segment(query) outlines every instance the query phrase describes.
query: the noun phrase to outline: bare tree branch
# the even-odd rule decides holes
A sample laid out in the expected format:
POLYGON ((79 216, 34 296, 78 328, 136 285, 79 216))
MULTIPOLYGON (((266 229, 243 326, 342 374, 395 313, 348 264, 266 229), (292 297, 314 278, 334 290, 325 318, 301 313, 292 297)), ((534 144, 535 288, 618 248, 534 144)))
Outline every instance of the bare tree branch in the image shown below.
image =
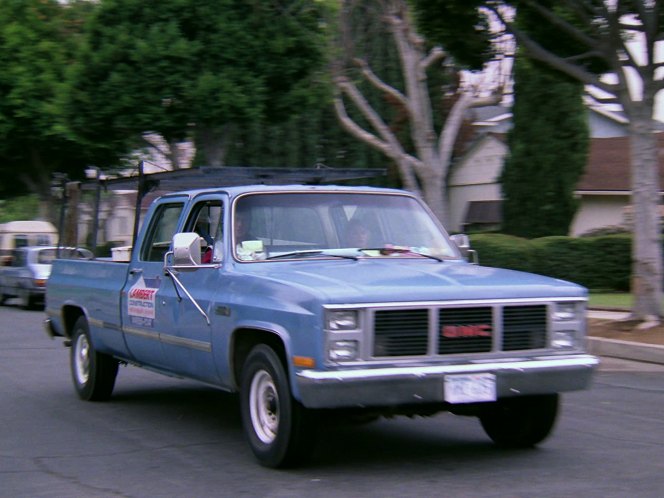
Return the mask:
POLYGON ((595 11, 592 7, 591 2, 580 2, 573 0, 564 0, 565 7, 574 13, 582 20, 584 25, 589 25, 592 23, 595 16, 595 11))
MULTIPOLYGON (((407 155, 396 138, 382 120, 375 112, 354 85, 344 77, 338 77, 335 81, 338 89, 350 98, 361 113, 372 125, 383 139, 364 129, 349 117, 346 111, 342 96, 338 92, 335 96, 334 101, 336 113, 343 127, 354 136, 394 160, 398 167, 406 188, 414 192, 419 192, 419 187, 412 169, 407 168, 403 162, 407 155)), ((418 161, 411 157, 408 163, 418 165, 418 161)))
POLYGON ((352 100, 356 107, 368 121, 384 142, 391 144, 398 144, 399 142, 389 128, 382 119, 375 111, 354 84, 347 77, 338 77, 336 80, 337 87, 352 100))
POLYGON ((562 18, 554 13, 549 9, 541 5, 540 3, 533 0, 526 0, 526 4, 537 12, 556 28, 566 33, 581 43, 590 48, 597 48, 598 44, 596 40, 562 18))
POLYGON ((599 57, 603 57, 603 53, 594 50, 573 56, 565 57, 564 60, 571 63, 578 63, 576 62, 599 57))
POLYGON ((450 130, 457 130, 460 128, 467 111, 471 108, 489 106, 498 104, 502 96, 502 91, 495 91, 491 95, 483 97, 474 96, 469 92, 463 92, 453 106, 447 117, 444 125, 439 137, 438 146, 438 152, 442 161, 449 163, 452 156, 454 144, 456 140, 456 133, 450 133, 450 130))
POLYGON ((343 99, 339 94, 334 97, 334 103, 338 118, 345 129, 353 135, 374 148, 387 155, 391 155, 391 149, 387 143, 381 140, 374 134, 365 130, 361 127, 353 120, 347 114, 343 99))
POLYGON ((434 115, 436 111, 432 105, 427 71, 447 56, 440 47, 427 51, 423 40, 415 30, 405 0, 383 0, 382 4, 387 29, 391 34, 397 49, 405 88, 400 91, 387 84, 377 75, 365 60, 355 61, 363 77, 371 86, 404 108, 407 121, 402 130, 410 134, 410 139, 388 127, 381 117, 351 80, 338 72, 334 81, 337 92, 334 100, 335 110, 343 128, 357 138, 392 159, 396 164, 405 187, 410 190, 421 193, 430 208, 444 224, 448 221, 448 203, 447 180, 452 152, 464 118, 465 111, 470 107, 497 103, 499 99, 495 94, 488 97, 480 97, 469 84, 465 89, 460 89, 452 114, 439 134, 434 124, 434 115), (348 115, 346 107, 352 105, 368 123, 358 122, 348 115))
POLYGON ((595 86, 609 93, 614 93, 623 89, 623 85, 614 85, 604 82, 596 75, 588 71, 576 64, 571 63, 547 50, 535 41, 524 32, 516 27, 512 22, 506 19, 497 8, 489 7, 503 24, 509 32, 513 34, 517 40, 526 50, 532 58, 540 61, 576 79, 582 83, 595 86))
POLYGON ((434 47, 429 53, 426 58, 421 61, 420 65, 422 70, 426 71, 430 67, 437 62, 446 58, 447 54, 443 51, 441 47, 434 47))
POLYGON ((368 82, 380 91, 392 97, 403 106, 404 109, 410 112, 407 99, 403 94, 393 87, 387 84, 379 78, 376 75, 371 69, 365 60, 357 58, 353 60, 360 69, 362 74, 368 82))
POLYGON ((610 97, 602 97, 589 93, 585 94, 595 102, 599 104, 619 104, 620 102, 617 97, 614 96, 610 97))
POLYGON ((624 71, 624 66, 632 66, 643 77, 639 70, 637 62, 633 58, 631 53, 626 44, 619 26, 619 17, 617 12, 612 12, 602 1, 600 8, 609 25, 609 34, 607 42, 607 53, 609 53, 605 59, 613 68, 619 82, 614 93, 619 97, 624 106, 628 105, 629 100, 629 86, 626 75, 624 71), (618 56, 619 52, 623 54, 627 57, 627 61, 620 61, 618 56))

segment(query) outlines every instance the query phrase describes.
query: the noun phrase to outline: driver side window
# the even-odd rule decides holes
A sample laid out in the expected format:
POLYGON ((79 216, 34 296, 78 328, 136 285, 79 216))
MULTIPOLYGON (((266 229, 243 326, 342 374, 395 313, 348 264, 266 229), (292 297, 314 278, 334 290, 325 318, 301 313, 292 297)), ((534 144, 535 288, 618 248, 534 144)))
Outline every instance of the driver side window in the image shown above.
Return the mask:
POLYGON ((195 232, 201 237, 201 263, 204 264, 221 261, 222 257, 223 237, 223 203, 219 200, 205 200, 197 203, 193 208, 185 225, 186 231, 195 232))

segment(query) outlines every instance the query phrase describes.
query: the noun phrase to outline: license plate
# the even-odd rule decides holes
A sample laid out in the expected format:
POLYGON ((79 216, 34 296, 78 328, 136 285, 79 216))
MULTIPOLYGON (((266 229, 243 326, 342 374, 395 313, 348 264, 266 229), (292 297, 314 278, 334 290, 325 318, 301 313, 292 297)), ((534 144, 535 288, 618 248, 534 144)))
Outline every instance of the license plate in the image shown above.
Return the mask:
POLYGON ((496 388, 495 375, 488 373, 482 373, 478 374, 454 375, 449 375, 445 377, 444 386, 444 395, 445 401, 455 404, 460 403, 467 403, 496 401, 496 388))

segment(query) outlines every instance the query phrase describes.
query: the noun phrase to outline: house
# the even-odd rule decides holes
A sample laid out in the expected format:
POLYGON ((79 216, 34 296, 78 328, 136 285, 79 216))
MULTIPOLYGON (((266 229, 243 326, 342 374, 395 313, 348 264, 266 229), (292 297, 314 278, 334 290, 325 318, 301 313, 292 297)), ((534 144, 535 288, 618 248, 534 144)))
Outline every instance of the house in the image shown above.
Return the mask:
MULTIPOLYGON (((591 230, 611 226, 623 226, 630 201, 628 121, 622 113, 595 106, 588 106, 588 117, 591 139, 587 166, 575 192, 581 202, 570 230, 570 235, 578 236, 591 230)), ((473 124, 481 132, 479 137, 464 155, 453 166, 448 180, 449 212, 448 229, 454 233, 478 228, 495 229, 502 222, 500 177, 505 156, 508 152, 507 132, 511 126, 511 114, 503 107, 497 106, 479 111, 473 124)), ((660 164, 660 173, 664 188, 664 170, 660 164)), ((664 152, 664 133, 659 137, 664 152)))
MULTIPOLYGON (((609 138, 591 138, 588 162, 584 173, 577 185, 575 193, 581 202, 570 230, 572 236, 577 236, 598 228, 617 226, 628 227, 630 222, 631 205, 631 189, 629 151, 629 137, 611 137, 609 138)), ((660 191, 664 193, 664 143, 664 133, 657 133, 658 144, 660 151, 659 173, 660 183, 660 191)))
MULTIPOLYGON (((482 225, 481 221, 473 217, 479 205, 498 207, 502 198, 500 179, 504 159, 508 152, 508 147, 506 141, 506 134, 496 133, 484 133, 475 142, 458 162, 453 166, 448 182, 448 197, 449 213, 447 229, 452 232, 459 232, 468 230, 470 225, 482 225)), ((503 220, 497 209, 489 212, 483 208, 483 221, 492 228, 503 220)))

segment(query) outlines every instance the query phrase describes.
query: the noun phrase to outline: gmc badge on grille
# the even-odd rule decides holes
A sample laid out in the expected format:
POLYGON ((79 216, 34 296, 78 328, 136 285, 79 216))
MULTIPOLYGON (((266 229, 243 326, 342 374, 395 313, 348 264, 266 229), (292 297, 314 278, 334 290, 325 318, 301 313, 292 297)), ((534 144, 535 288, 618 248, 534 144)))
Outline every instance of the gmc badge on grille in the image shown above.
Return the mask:
POLYGON ((441 331, 441 335, 446 338, 468 338, 487 337, 491 337, 491 326, 487 324, 474 324, 470 325, 444 325, 441 331))

